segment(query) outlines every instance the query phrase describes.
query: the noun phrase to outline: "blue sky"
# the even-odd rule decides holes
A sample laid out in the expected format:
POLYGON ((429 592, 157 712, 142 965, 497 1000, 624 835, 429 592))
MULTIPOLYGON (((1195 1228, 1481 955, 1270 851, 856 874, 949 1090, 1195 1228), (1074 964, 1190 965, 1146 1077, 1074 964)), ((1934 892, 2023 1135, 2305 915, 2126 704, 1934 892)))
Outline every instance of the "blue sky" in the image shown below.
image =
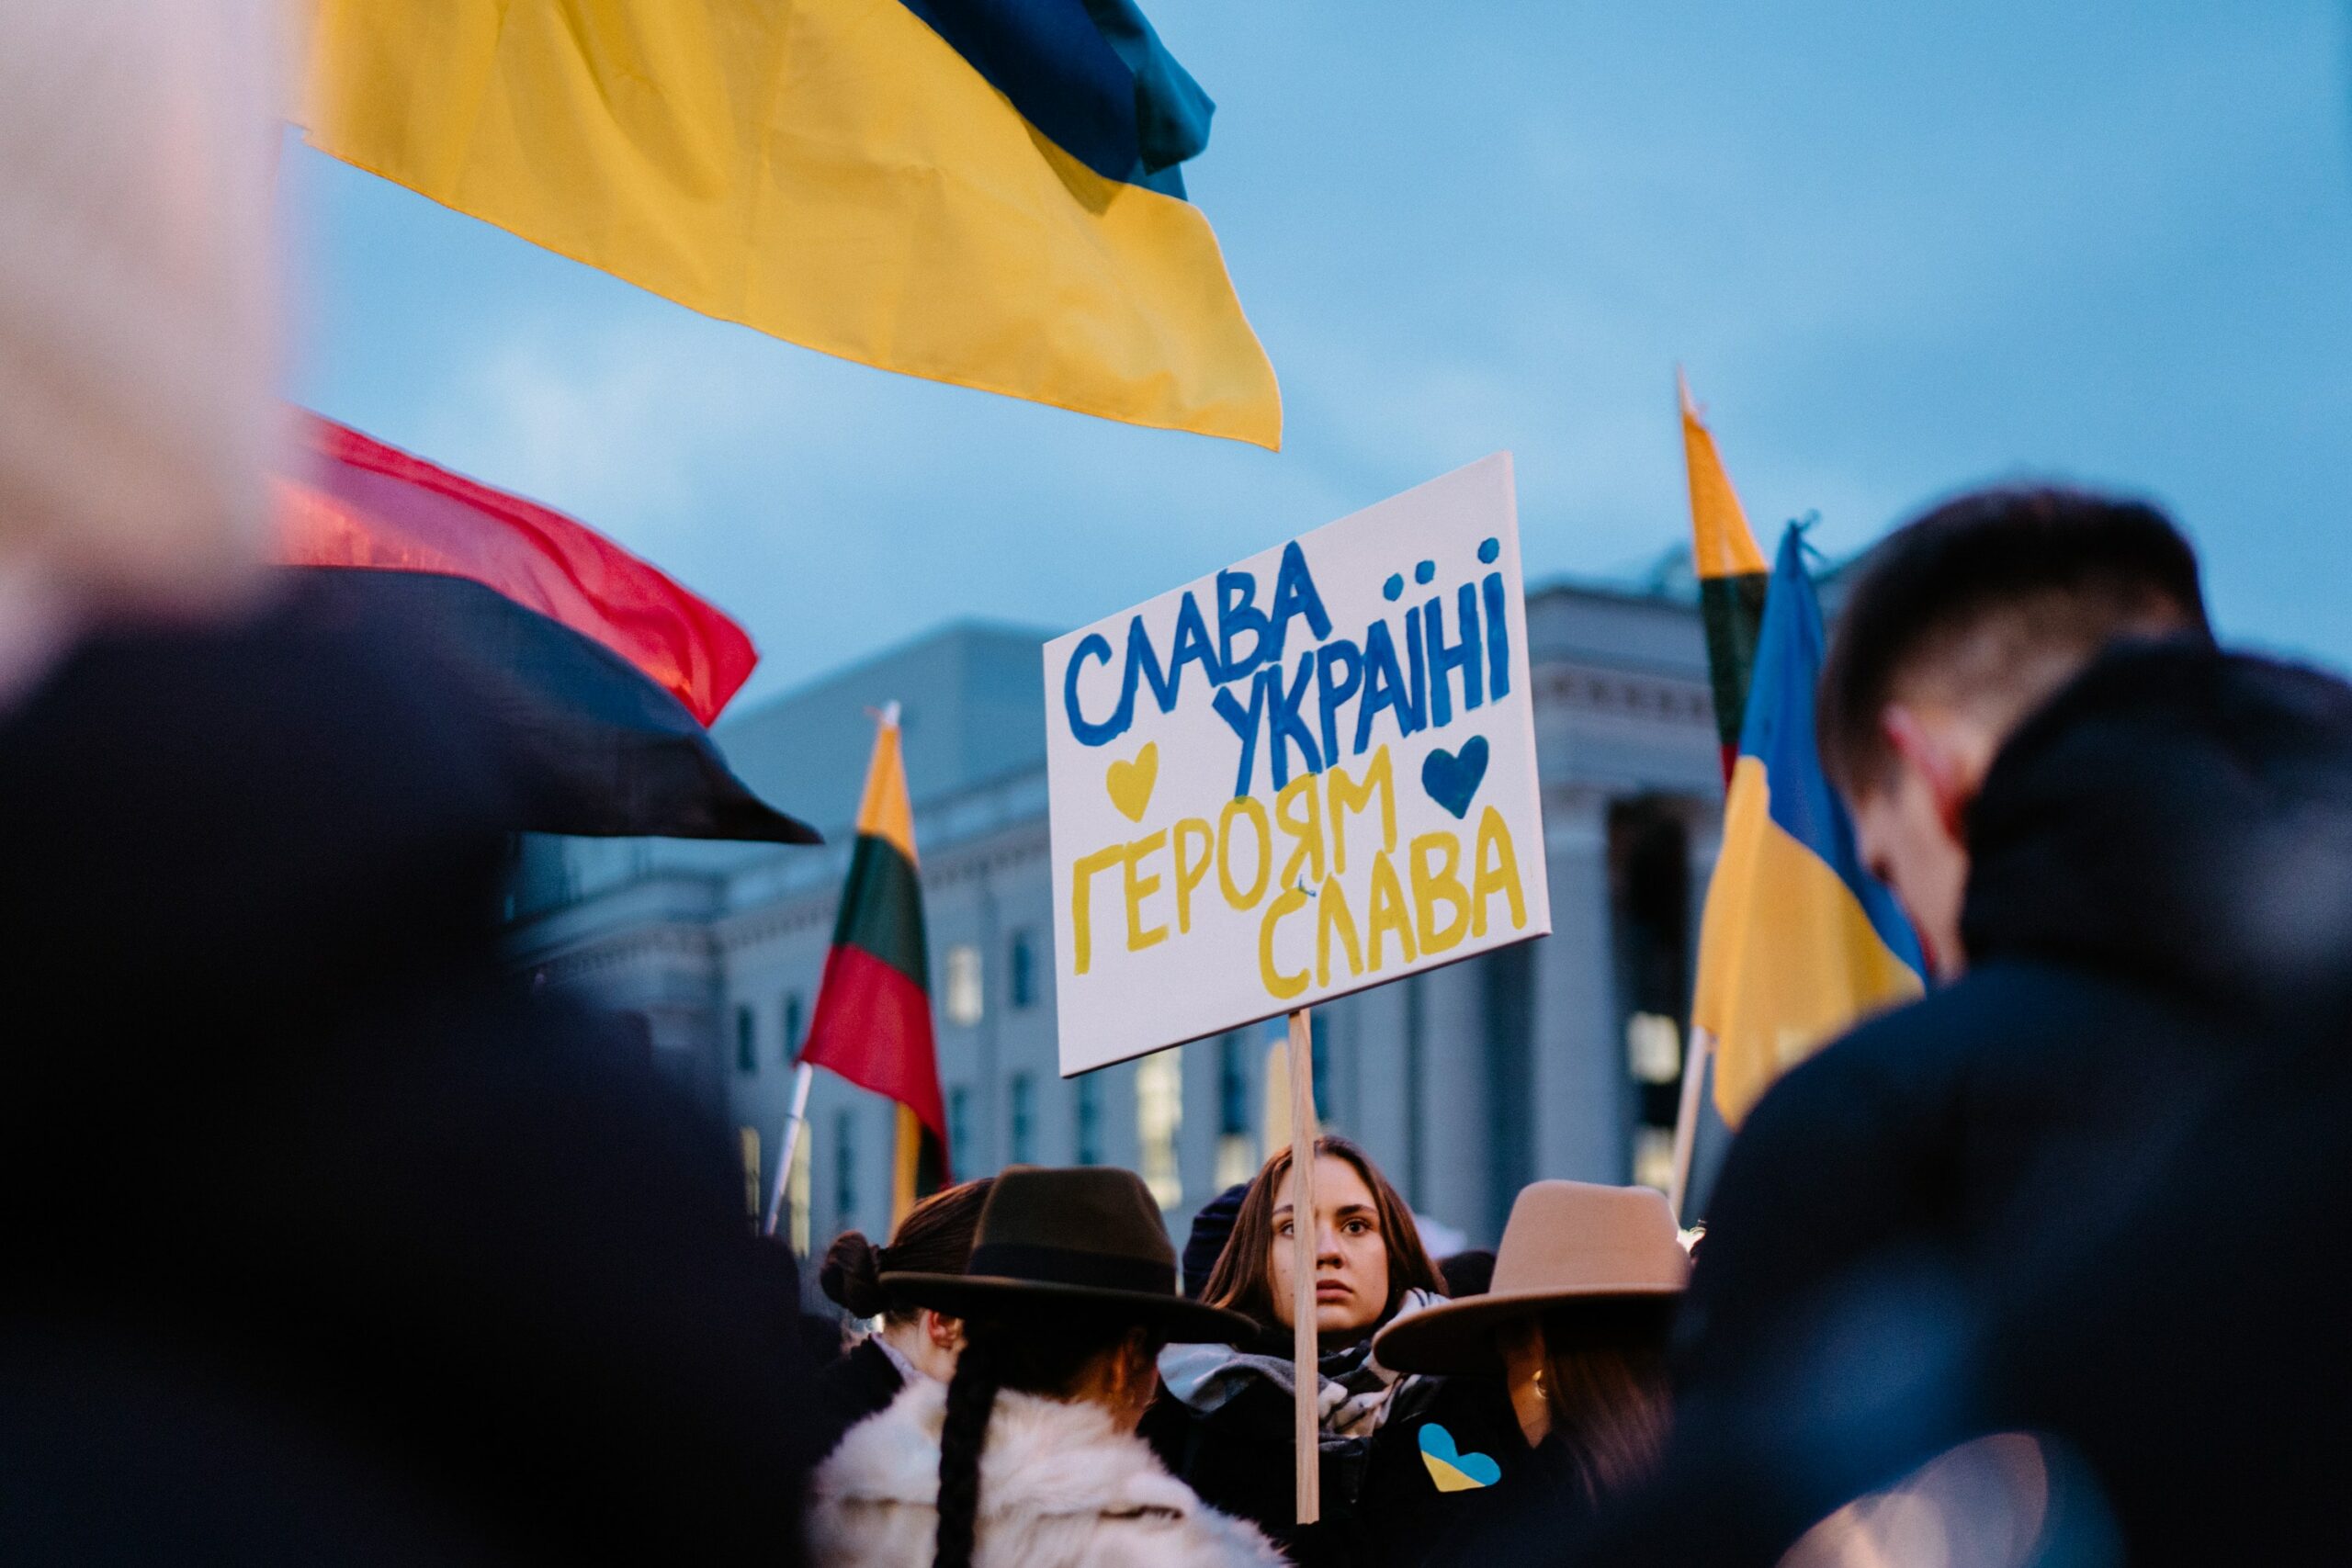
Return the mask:
POLYGON ((765 654, 752 699, 961 615, 1067 628, 1501 447, 1515 452, 1530 574, 1630 572, 1683 537, 1688 527, 1671 371, 1685 363, 1758 529, 1817 510, 1826 548, 1854 548, 1941 491, 1989 478, 2042 473, 2131 487, 2165 502, 2201 544, 2225 632, 2344 666, 2352 656, 2352 29, 2341 0, 2096 3, 1390 4, 1384 0, 1158 0, 1155 25, 1220 104, 1210 150, 1186 172, 1283 383, 1288 433, 1279 456, 888 376, 707 320, 303 150, 282 171, 299 321, 289 387, 298 400, 451 467, 560 506, 626 542, 744 620, 765 654))

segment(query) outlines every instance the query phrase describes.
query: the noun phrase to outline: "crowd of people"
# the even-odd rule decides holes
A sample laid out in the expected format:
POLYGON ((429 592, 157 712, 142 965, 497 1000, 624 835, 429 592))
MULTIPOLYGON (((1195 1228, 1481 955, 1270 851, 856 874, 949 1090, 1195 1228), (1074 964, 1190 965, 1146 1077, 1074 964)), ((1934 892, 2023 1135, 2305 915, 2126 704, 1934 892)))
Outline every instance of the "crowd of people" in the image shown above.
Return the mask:
POLYGON ((819 1273, 856 1335, 808 1335, 791 1252, 748 1233, 723 1141, 629 1042, 556 997, 517 993, 498 961, 505 779, 495 744, 419 699, 415 637, 290 598, 245 621, 91 636, 7 715, 0 739, 1 936, 24 983, 77 1006, 17 1051, 0 1119, 0 1557, 20 1562, 739 1560, 866 1565, 2027 1562, 2342 1561, 2352 1542, 2331 1497, 2348 1445, 2337 1117, 2352 987, 2352 687, 2214 640, 2188 544, 2148 505, 2050 488, 1966 495, 1891 534, 1852 583, 1822 679, 1819 744, 1869 859, 1919 925, 1940 984, 1827 1045, 1768 1092, 1732 1145, 1694 1247, 1653 1190, 1548 1179, 1521 1191, 1493 1256, 1436 1258, 1373 1156, 1340 1136, 1317 1141, 1313 1215, 1293 1213, 1288 1150, 1203 1211, 1181 1260, 1145 1184, 1125 1170, 1015 1168, 931 1196, 883 1244, 841 1236, 819 1273), (1298 1225, 1311 1227, 1319 1517, 1302 1524, 1295 1504, 1293 1259, 1298 1225))
POLYGON ((87 638, 8 718, 0 744, 0 824, 13 874, 4 936, 22 975, 93 1006, 20 1053, 0 1118, 7 1280, 0 1289, 0 1543, 12 1562, 187 1556, 486 1561, 733 1555, 852 1565, 1842 1562, 1936 1498, 1949 1562, 2212 1562, 2256 1540, 2273 1560, 2324 1560, 2352 1542, 2327 1503, 2352 1396, 2330 1321, 2346 1301, 2329 1228, 2344 1183, 2333 1122, 2352 986, 2352 691, 2334 677, 2216 643, 2189 546, 2154 509, 2070 491, 1968 495, 1892 534, 1852 584, 1824 671, 1819 742, 1868 857, 1920 926, 1941 981, 1924 1000, 1862 1024, 1775 1085, 1734 1141, 1693 1250, 1655 1191, 1555 1180, 1527 1188, 1494 1255, 1437 1259, 1371 1154, 1336 1135, 1317 1141, 1312 1235, 1320 1517, 1295 1514, 1290 1152, 1204 1209, 1180 1259, 1142 1181, 1125 1170, 1016 1168, 931 1196, 884 1245, 841 1236, 819 1273, 857 1336, 807 1335, 790 1252, 747 1235, 719 1138, 594 1016, 509 988, 496 959, 502 790, 494 745, 420 705, 402 627, 353 627, 295 599, 232 628, 180 627, 87 638))
POLYGON ((2266 1309, 2302 1314, 2345 1305, 2334 1248, 2301 1231, 2342 1185, 2328 1137, 2312 1129, 2339 1071, 2352 963, 2352 689, 2316 671, 2217 645, 2184 537, 2152 507, 2054 488, 1963 496, 1895 532, 1873 553, 1847 600, 1823 678, 1818 741, 1861 849, 1917 922, 1941 981, 1927 999, 1864 1023, 1776 1085, 1732 1145, 1692 1268, 1676 1218, 1655 1191, 1544 1180, 1526 1189, 1487 1275, 1453 1274, 1425 1252, 1412 1216, 1368 1154, 1341 1137, 1318 1139, 1313 1237, 1321 1517, 1298 1522, 1294 1480, 1290 1153, 1204 1209, 1186 1250, 1182 1295, 1139 1183, 1124 1173, 1018 1171, 934 1197, 880 1253, 854 1235, 835 1245, 826 1287, 850 1312, 883 1325, 826 1377, 875 1409, 818 1468, 811 1485, 816 1559, 829 1568, 921 1560, 919 1536, 936 1522, 936 1562, 2209 1562, 2259 1541, 2269 1560, 2328 1559, 2348 1543, 2321 1477, 2348 1456, 2344 1355, 2333 1345, 2263 1332, 2266 1309), (1052 1267, 1025 1268, 990 1246, 1020 1193, 1033 1265, 1057 1247, 1085 1249, 1098 1186, 1125 1191, 1150 1287, 1091 1288, 1052 1267), (987 1415, 998 1389, 1089 1406, 1085 1418, 987 1415))

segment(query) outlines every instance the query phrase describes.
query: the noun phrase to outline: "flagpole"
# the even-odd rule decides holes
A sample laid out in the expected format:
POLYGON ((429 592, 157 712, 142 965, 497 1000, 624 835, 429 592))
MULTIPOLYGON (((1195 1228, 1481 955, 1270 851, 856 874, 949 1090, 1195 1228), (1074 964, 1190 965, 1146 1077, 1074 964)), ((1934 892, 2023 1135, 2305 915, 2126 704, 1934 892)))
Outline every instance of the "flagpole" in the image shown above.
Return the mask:
POLYGON ((778 1164, 763 1227, 763 1234, 773 1236, 776 1232, 798 1145, 803 1134, 807 1103, 813 1077, 813 1066, 804 1062, 797 1067, 792 1096, 778 1164))
POLYGON ((1683 1224, 1683 1207, 1687 1193, 1700 1111, 1705 1066, 1712 1050, 1713 1037, 1710 1032, 1693 1025, 1687 1043, 1673 1151, 1673 1165, 1668 1198, 1678 1225, 1683 1224))
POLYGON ((1286 1061, 1290 1091, 1292 1147, 1291 1179, 1294 1344, 1295 1523, 1305 1526, 1319 1519, 1319 1366, 1315 1273, 1317 1231, 1314 1192, 1316 1127, 1313 1089, 1312 1033, 1309 1010, 1301 1008, 1289 1013, 1286 1061))

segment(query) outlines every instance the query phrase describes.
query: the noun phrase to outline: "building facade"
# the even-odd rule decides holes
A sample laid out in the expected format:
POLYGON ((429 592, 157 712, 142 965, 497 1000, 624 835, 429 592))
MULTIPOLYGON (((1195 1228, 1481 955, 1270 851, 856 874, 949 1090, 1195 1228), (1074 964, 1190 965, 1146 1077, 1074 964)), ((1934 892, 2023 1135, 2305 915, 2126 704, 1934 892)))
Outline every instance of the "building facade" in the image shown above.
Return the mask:
MULTIPOLYGON (((658 1063, 740 1133, 763 1192, 773 1178, 794 1067, 829 944, 876 708, 899 700, 915 817, 951 1157, 959 1177, 1020 1163, 1126 1165, 1146 1176, 1180 1240, 1193 1210, 1287 1138, 1278 1020, 1066 1081, 1057 1076, 1040 632, 967 623, 951 626, 722 723, 718 737, 738 772, 767 798, 823 826, 832 842, 818 850, 653 840, 531 840, 525 847, 512 928, 517 959, 554 985, 641 1016, 658 1063)), ((1358 994, 1316 1010, 1316 1095, 1326 1125, 1365 1145, 1418 1211, 1478 1246, 1493 1246, 1517 1189, 1534 1178, 1665 1181, 1700 908, 1720 832, 1721 779, 1698 615, 1689 593, 1558 583, 1530 591, 1528 622, 1554 935, 1358 994)), ((806 1249, 851 1226, 879 1235, 889 1222, 892 1112, 887 1102, 819 1072, 793 1190, 796 1240, 806 1249)))

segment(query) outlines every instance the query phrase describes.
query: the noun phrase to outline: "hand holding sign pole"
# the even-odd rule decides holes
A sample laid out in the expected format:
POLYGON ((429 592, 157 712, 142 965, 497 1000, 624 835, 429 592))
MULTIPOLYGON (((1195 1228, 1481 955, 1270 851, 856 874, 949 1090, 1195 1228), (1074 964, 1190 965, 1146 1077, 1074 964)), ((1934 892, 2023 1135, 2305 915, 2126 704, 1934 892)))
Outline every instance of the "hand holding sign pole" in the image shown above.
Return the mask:
POLYGON ((1289 1015, 1300 1521, 1316 1510, 1312 1066, 1309 1006, 1550 931, 1511 460, 1500 453, 1060 638, 1044 650, 1060 1065, 1066 1077, 1285 1013, 1289 1015))

